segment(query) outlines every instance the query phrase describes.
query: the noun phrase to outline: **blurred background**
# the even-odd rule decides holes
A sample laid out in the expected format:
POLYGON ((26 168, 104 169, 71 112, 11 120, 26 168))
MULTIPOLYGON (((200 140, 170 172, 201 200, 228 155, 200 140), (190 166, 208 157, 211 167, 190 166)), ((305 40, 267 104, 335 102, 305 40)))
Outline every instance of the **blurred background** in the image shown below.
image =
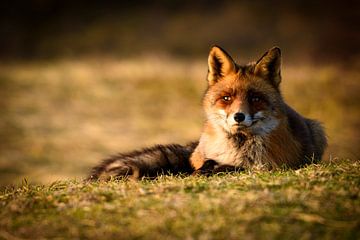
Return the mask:
POLYGON ((188 0, 122 1, 69 1, 39 0, 1 2, 0 30, 0 186, 17 183, 25 177, 31 182, 42 183, 71 178, 81 179, 87 175, 92 166, 108 155, 161 143, 183 143, 198 139, 203 119, 201 104, 201 98, 206 86, 207 56, 210 46, 216 44, 223 46, 240 64, 256 60, 268 49, 275 45, 280 46, 283 53, 283 76, 282 91, 287 102, 302 114, 322 121, 327 130, 330 144, 323 161, 335 161, 340 158, 359 160, 360 126, 360 63, 359 43, 360 1, 222 1, 208 0, 192 1, 188 0))

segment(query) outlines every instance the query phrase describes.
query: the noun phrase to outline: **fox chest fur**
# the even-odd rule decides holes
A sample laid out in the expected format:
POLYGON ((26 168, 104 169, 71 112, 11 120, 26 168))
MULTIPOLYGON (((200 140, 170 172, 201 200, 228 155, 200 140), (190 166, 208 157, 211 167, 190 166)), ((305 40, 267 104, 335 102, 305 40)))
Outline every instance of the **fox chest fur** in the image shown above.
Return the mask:
POLYGON ((203 134, 199 142, 198 151, 201 151, 205 160, 209 159, 214 160, 220 164, 226 165, 237 166, 242 166, 249 165, 255 163, 260 166, 268 158, 267 153, 266 141, 265 137, 260 136, 256 136, 246 140, 240 139, 230 139, 226 136, 221 135, 217 137, 218 136, 208 136, 207 134, 203 134))

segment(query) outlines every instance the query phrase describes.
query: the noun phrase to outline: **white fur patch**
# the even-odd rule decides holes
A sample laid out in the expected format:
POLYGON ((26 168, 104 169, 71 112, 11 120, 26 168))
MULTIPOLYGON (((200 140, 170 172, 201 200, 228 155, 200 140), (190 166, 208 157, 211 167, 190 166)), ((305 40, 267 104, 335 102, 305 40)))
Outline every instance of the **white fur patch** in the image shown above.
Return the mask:
MULTIPOLYGON (((252 129, 255 134, 263 136, 268 134, 272 132, 275 128, 276 129, 279 124, 279 120, 274 117, 267 117, 262 120, 259 120, 252 128, 252 129)), ((256 115, 255 113, 254 117, 254 119, 256 115)), ((261 116, 262 118, 262 114, 261 112, 261 116)))
POLYGON ((254 119, 259 119, 264 118, 264 115, 262 111, 260 111, 254 114, 254 119))
POLYGON ((248 127, 251 126, 253 121, 250 115, 251 114, 245 114, 245 118, 243 122, 241 122, 241 125, 244 125, 248 127))
POLYGON ((215 125, 219 125, 223 127, 226 131, 230 131, 230 129, 227 123, 227 112, 226 114, 225 110, 221 109, 218 112, 219 119, 218 117, 217 120, 218 121, 220 121, 215 125))
POLYGON ((116 162, 113 162, 107 165, 106 167, 106 171, 110 171, 111 169, 118 168, 124 165, 120 162, 118 161, 114 161, 116 162))
POLYGON ((264 144, 264 140, 262 136, 255 136, 245 142, 239 150, 238 146, 222 132, 218 132, 216 137, 209 137, 203 134, 200 140, 200 147, 204 154, 205 159, 211 159, 215 160, 220 164, 236 166, 245 166, 248 164, 261 164, 265 160, 264 158, 266 155, 266 149, 264 144))
POLYGON ((226 110, 220 109, 218 112, 220 115, 226 117, 227 115, 225 111, 226 110))

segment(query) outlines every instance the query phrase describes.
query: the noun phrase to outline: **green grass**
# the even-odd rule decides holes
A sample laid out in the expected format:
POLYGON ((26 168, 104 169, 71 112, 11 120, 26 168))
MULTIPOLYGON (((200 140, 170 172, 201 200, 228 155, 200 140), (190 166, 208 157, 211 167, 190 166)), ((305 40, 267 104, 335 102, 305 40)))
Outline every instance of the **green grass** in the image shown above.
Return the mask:
POLYGON ((0 197, 0 238, 7 239, 27 238, 36 239, 50 238, 65 239, 143 239, 316 239, 358 239, 360 235, 360 165, 359 161, 339 160, 334 163, 326 163, 309 166, 299 170, 284 170, 272 172, 244 172, 221 174, 208 177, 196 176, 162 176, 154 180, 144 179, 138 182, 117 180, 106 182, 85 183, 78 181, 61 181, 46 185, 30 185, 25 180, 21 186, 9 188, 2 191, 0 197))

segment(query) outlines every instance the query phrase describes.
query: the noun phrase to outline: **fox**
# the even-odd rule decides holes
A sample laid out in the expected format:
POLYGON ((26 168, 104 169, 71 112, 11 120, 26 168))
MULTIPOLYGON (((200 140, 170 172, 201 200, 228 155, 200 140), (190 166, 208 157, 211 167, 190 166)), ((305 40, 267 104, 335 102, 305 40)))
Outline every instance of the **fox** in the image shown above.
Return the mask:
POLYGON ((281 51, 279 47, 274 47, 267 51, 256 61, 243 65, 237 64, 225 50, 215 44, 210 50, 208 58, 207 88, 202 100, 205 118, 202 132, 198 141, 192 142, 185 145, 176 144, 158 145, 140 150, 126 153, 121 153, 105 159, 91 170, 89 180, 106 180, 122 177, 135 180, 145 177, 155 177, 161 174, 202 174, 207 175, 222 172, 241 170, 260 170, 269 171, 283 168, 298 169, 308 164, 320 162, 327 144, 327 138, 322 124, 316 120, 306 118, 298 113, 285 102, 280 89, 281 78, 281 51))

